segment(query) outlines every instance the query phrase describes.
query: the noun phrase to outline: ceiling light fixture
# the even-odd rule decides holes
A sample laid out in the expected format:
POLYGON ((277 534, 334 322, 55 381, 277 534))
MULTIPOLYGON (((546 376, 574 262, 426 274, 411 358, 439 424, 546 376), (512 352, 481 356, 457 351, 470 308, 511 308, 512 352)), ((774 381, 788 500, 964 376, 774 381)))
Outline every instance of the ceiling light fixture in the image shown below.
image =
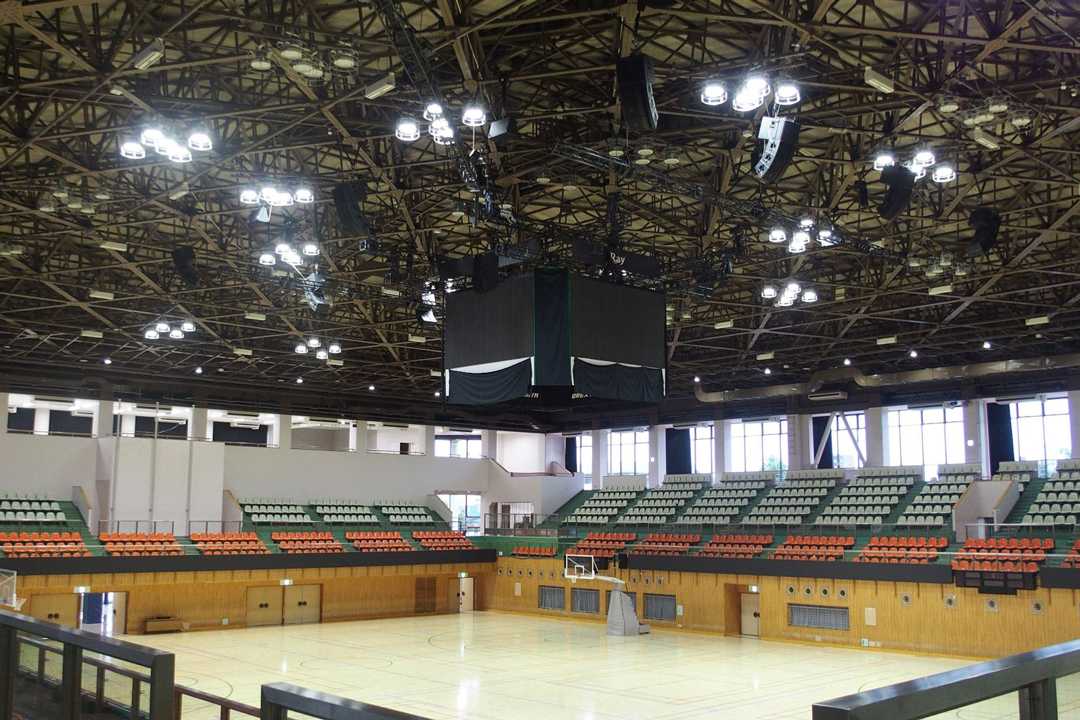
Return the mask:
POLYGON ((782 80, 777 83, 774 98, 776 103, 781 106, 789 106, 798 104, 801 100, 801 95, 799 87, 792 80, 782 80))
POLYGON ((260 265, 269 267, 276 265, 276 258, 274 254, 269 252, 265 252, 260 255, 258 261, 260 265))
POLYGON ((784 243, 787 239, 787 234, 783 227, 775 227, 770 232, 768 238, 770 243, 784 243))
POLYGON ((178 328, 173 328, 169 333, 169 337, 172 339, 183 339, 185 335, 183 331, 178 328))
POLYGON ((951 165, 945 164, 940 164, 935 167, 932 174, 932 181, 942 184, 954 181, 957 175, 955 170, 951 165))
POLYGON ((261 72, 265 72, 271 70, 273 65, 267 54, 264 50, 258 50, 252 57, 249 64, 252 69, 261 72))
POLYGON ((298 343, 294 349, 295 353, 303 355, 308 353, 308 347, 303 343, 298 343))
POLYGON ((874 170, 879 172, 885 169, 884 168, 893 166, 896 162, 895 156, 891 153, 883 152, 876 155, 873 164, 874 170))
POLYGON ((128 159, 135 160, 144 159, 146 155, 145 148, 138 142, 132 139, 127 139, 121 143, 120 148, 121 157, 128 159))
POLYGON ((814 303, 818 301, 818 296, 815 290, 811 289, 807 289, 802 293, 801 298, 803 302, 808 303, 814 303))
POLYGON ((313 348, 317 348, 321 347, 321 342, 319 338, 313 336, 308 339, 307 342, 308 347, 313 348))
POLYGON ((144 333, 144 338, 148 340, 155 340, 159 339, 160 335, 155 329, 151 328, 152 329, 147 329, 144 333))
POLYGON ((168 323, 163 321, 158 321, 155 326, 155 330, 160 333, 169 333, 171 329, 168 323))
POLYGON ((195 374, 200 375, 204 372, 202 367, 200 366, 199 366, 194 369, 195 374))
POLYGON ((716 106, 724 104, 728 98, 728 93, 723 83, 717 80, 709 80, 703 84, 700 95, 700 99, 702 103, 708 106, 716 106))
POLYGON ((434 102, 429 102, 425 107, 423 114, 423 118, 431 123, 437 118, 441 118, 443 115, 443 109, 440 103, 434 102))
POLYGON ((368 390, 372 392, 376 389, 374 385, 369 385, 368 388, 368 390))
POLYGON ((925 168, 934 165, 936 161, 935 155, 931 149, 924 149, 917 152, 914 156, 912 162, 914 165, 925 168))
POLYGON ((336 342, 331 342, 328 347, 329 354, 339 354, 342 352, 342 348, 340 344, 336 342))
POLYGON ((317 244, 310 242, 304 244, 302 250, 303 255, 311 257, 319 255, 319 248, 317 244))
POLYGON ((849 358, 844 358, 843 361, 843 365, 846 366, 850 366, 852 362, 849 358))
POLYGON ((773 285, 764 285, 761 290, 761 297, 765 299, 772 299, 776 297, 778 293, 777 288, 773 285))
POLYGON ((189 320, 184 320, 179 328, 185 333, 193 333, 196 331, 196 327, 193 321, 189 320))
POLYGON ((113 361, 109 357, 105 357, 102 362, 106 365, 111 365, 113 361))
POLYGON ((764 367, 763 373, 766 375, 771 375, 772 373, 771 369, 767 367, 765 369, 764 367))
POLYGON ((405 142, 411 142, 419 139, 421 133, 419 125, 415 119, 406 115, 398 120, 395 131, 395 135, 398 140, 405 142))
POLYGON ((486 122, 486 112, 483 106, 478 104, 472 104, 465 107, 462 113, 462 124, 468 127, 482 127, 486 122))
POLYGON ((910 350, 908 354, 910 358, 914 359, 918 357, 918 353, 917 350, 913 349, 911 350, 910 350))
POLYGON ((983 341, 982 345, 982 349, 987 350, 991 349, 992 345, 990 341, 983 341))

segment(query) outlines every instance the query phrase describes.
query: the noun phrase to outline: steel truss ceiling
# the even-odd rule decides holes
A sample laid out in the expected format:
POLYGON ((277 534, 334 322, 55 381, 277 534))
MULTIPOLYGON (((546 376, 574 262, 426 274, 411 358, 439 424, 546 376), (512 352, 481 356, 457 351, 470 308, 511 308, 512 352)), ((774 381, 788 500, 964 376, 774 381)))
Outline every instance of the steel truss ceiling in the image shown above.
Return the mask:
MULTIPOLYGON (((962 259, 972 209, 991 204, 1003 217, 998 247, 967 262, 967 275, 932 278, 907 263, 831 246, 792 256, 755 230, 746 235, 733 271, 706 297, 688 294, 678 271, 669 277, 669 384, 673 403, 691 397, 695 374, 711 390, 798 380, 848 359, 866 373, 1073 351, 1080 328, 1080 43, 1080 7, 1064 0, 989 2, 684 0, 676 2, 435 0, 400 3, 453 109, 479 97, 494 115, 517 118, 521 135, 497 145, 460 127, 464 147, 484 153, 502 203, 520 216, 574 228, 602 228, 608 190, 621 191, 627 248, 660 255, 676 269, 711 248, 731 248, 741 229, 717 208, 657 183, 625 180, 554 156, 554 144, 570 142, 605 150, 609 138, 679 161, 665 168, 678 179, 794 213, 814 212, 891 252, 931 262, 945 251, 962 259), (783 178, 766 188, 754 178, 749 160, 761 111, 743 114, 699 103, 698 83, 714 75, 734 84, 753 68, 792 76, 802 88, 800 148, 783 178), (869 165, 874 150, 892 147, 902 157, 927 146, 956 165, 960 177, 949 185, 919 182, 910 209, 888 224, 875 213, 885 188, 869 165), (650 134, 626 133, 613 87, 615 61, 637 49, 654 59, 661 128, 650 134), (1034 112, 1031 127, 992 126, 1001 148, 983 148, 960 119, 937 108, 943 92, 957 96, 965 108, 997 95, 1034 112), (818 289, 818 303, 779 310, 760 298, 761 284, 793 277, 818 289), (895 80, 896 92, 884 95, 862 82, 866 66, 895 80), (1024 319, 1049 314, 1050 324, 1029 328, 1024 319), (866 182, 870 204, 860 204, 859 186, 866 182), (898 344, 879 347, 876 338, 893 335, 898 344), (928 288, 946 284, 951 291, 929 296, 928 288)), ((401 73, 400 60, 371 3, 334 0, 195 0, 150 2, 41 0, 0 3, 0 341, 12 385, 85 377, 137 392, 220 398, 279 396, 304 407, 438 416, 441 328, 415 320, 415 291, 392 297, 381 292, 390 252, 413 257, 412 280, 433 278, 432 257, 479 253, 500 237, 454 212, 467 194, 450 156, 427 137, 405 146, 392 136, 401 114, 420 115, 424 101, 401 73), (119 158, 118 143, 155 117, 207 125, 216 147, 189 164, 119 158), (318 267, 328 277, 329 305, 313 313, 296 278, 275 276, 256 259, 291 220, 323 248, 318 267), (358 71, 311 84, 272 52, 273 70, 251 70, 252 54, 295 36, 321 51, 350 45, 359 59, 358 71), (249 222, 250 208, 238 203, 239 185, 267 180, 311 183, 318 202, 278 214, 269 225, 249 222), (337 222, 330 190, 342 180, 363 180, 382 254, 363 254, 337 222), (92 214, 40 211, 38 201, 61 181, 88 198, 101 193, 92 214), (291 349, 310 334, 342 342, 344 366, 331 368, 291 349), (144 327, 161 317, 194 319, 198 331, 183 341, 146 341, 144 327), (171 251, 180 244, 194 247, 200 283, 187 286, 172 268, 171 251), (132 68, 131 57, 158 37, 165 41, 165 58, 145 71, 132 68), (365 98, 364 87, 397 69, 397 89, 373 101, 365 98), (113 300, 90 298, 91 289, 113 293, 113 300)), ((523 403, 488 418, 528 426, 530 405, 523 403)))

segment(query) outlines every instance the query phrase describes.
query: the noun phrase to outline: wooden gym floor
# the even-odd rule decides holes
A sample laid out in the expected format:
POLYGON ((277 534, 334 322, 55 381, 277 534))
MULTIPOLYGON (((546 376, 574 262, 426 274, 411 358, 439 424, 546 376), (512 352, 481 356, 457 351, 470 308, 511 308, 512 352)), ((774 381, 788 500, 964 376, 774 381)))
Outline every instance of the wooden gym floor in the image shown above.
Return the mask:
MULTIPOLYGON (((491 612, 467 614, 131 637, 132 641, 176 653, 178 683, 257 706, 262 682, 285 681, 437 719, 502 720, 580 719, 585 720, 692 720, 716 718, 808 719, 814 702, 969 664, 964 660, 773 642, 662 630, 637 638, 607 637, 604 624, 491 612)), ((1015 693, 941 717, 992 720, 1017 717, 1015 693)), ((1058 681, 1060 717, 1080 718, 1080 678, 1058 681)), ((218 718, 216 711, 188 699, 184 719, 218 718)))

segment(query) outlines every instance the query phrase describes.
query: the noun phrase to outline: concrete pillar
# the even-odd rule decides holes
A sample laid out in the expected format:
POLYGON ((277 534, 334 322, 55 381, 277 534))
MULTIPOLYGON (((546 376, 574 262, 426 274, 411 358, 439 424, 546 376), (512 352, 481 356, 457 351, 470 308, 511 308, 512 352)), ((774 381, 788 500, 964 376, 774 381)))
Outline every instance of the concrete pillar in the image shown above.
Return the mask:
POLYGON ((1070 391, 1067 396, 1070 421, 1071 453, 1072 458, 1080 456, 1080 391, 1070 391))
POLYGON ((713 431, 714 438, 713 443, 713 479, 714 483, 720 482, 729 464, 727 449, 730 445, 728 433, 730 424, 722 420, 715 420, 713 431))
POLYGON ((93 425, 92 434, 97 437, 112 437, 114 433, 113 429, 114 421, 114 401, 111 398, 107 399, 99 400, 96 412, 93 419, 93 425))
POLYGON ((378 450, 378 428, 365 422, 365 443, 364 447, 365 451, 374 451, 378 450))
POLYGON ((50 416, 50 410, 47 408, 39 408, 35 409, 33 433, 37 435, 47 435, 49 432, 50 416))
POLYGON ((648 487, 660 487, 666 474, 666 432, 667 426, 661 425, 654 425, 649 427, 649 446, 650 460, 648 478, 648 487))
POLYGON ((424 434, 424 446, 423 450, 426 455, 430 456, 434 456, 435 440, 435 426, 429 425, 423 426, 424 434))
POLYGON ((610 430, 592 430, 592 437, 593 457, 592 480, 593 489, 598 489, 603 487, 603 481, 609 470, 608 446, 609 434, 610 430))
POLYGON ((358 446, 357 421, 350 420, 347 427, 348 435, 348 452, 357 452, 358 446))
POLYGON ((9 403, 9 394, 6 392, 0 392, 0 435, 6 435, 8 431, 9 403))
POLYGON ((188 426, 188 436, 189 440, 194 440, 203 441, 211 438, 208 430, 208 417, 207 408, 195 406, 192 409, 191 419, 188 426))
POLYGON ((863 450, 865 459, 865 466, 872 467, 879 467, 884 465, 884 441, 886 429, 884 424, 886 415, 881 407, 865 409, 866 437, 866 446, 863 450))
POLYGON ((291 449, 292 414, 279 414, 276 418, 276 423, 270 427, 275 438, 270 442, 281 449, 291 449))
POLYGON ((807 414, 788 414, 787 418, 788 426, 788 458, 790 470, 814 468, 814 453, 816 449, 812 447, 812 429, 811 416, 807 414))
POLYGON ((498 453, 498 438, 496 430, 481 430, 481 456, 486 458, 497 459, 498 453))
MULTIPOLYGON (((986 435, 986 410, 985 401, 977 399, 967 401, 964 406, 965 463, 980 464, 980 476, 990 476, 989 450, 986 435)), ((1071 432, 1075 438, 1078 429, 1070 414, 1071 424, 1071 432)), ((1069 392, 1070 413, 1072 413, 1074 392, 1069 392)))
POLYGON ((122 436, 130 437, 134 437, 135 431, 135 415, 122 415, 121 418, 120 431, 122 436))

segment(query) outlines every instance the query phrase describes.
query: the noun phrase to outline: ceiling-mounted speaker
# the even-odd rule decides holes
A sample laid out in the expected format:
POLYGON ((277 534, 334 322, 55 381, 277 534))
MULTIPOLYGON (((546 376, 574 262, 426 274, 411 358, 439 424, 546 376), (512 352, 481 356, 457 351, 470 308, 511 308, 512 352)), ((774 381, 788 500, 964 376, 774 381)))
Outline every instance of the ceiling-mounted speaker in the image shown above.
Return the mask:
POLYGON ((199 283, 199 274, 195 264, 195 253, 193 248, 189 246, 178 246, 172 250, 171 255, 174 267, 178 275, 188 287, 197 287, 199 283))
POLYGON ((974 236, 968 247, 967 254, 971 256, 988 252, 996 245, 1001 222, 1000 214, 992 208, 987 206, 981 206, 973 210, 969 218, 969 225, 974 229, 974 236))
POLYGON ((369 222, 363 212, 361 206, 366 197, 366 185, 359 182, 335 184, 332 195, 339 223, 344 233, 348 235, 360 236, 360 248, 361 252, 375 253, 379 248, 369 222))
POLYGON ((627 57, 618 59, 616 70, 618 91, 624 124, 632 130, 641 131, 651 131, 656 129, 659 117, 654 98, 652 86, 654 77, 652 63, 649 58, 639 53, 635 53, 627 57))
POLYGON ((796 120, 778 117, 763 117, 758 134, 758 141, 751 157, 756 175, 767 185, 777 181, 790 163, 798 146, 799 126, 796 120))
POLYGON ((915 176, 911 171, 901 165, 894 165, 882 169, 881 178, 887 187, 886 193, 878 210, 878 215, 887 220, 892 220, 908 208, 914 188, 915 176))

